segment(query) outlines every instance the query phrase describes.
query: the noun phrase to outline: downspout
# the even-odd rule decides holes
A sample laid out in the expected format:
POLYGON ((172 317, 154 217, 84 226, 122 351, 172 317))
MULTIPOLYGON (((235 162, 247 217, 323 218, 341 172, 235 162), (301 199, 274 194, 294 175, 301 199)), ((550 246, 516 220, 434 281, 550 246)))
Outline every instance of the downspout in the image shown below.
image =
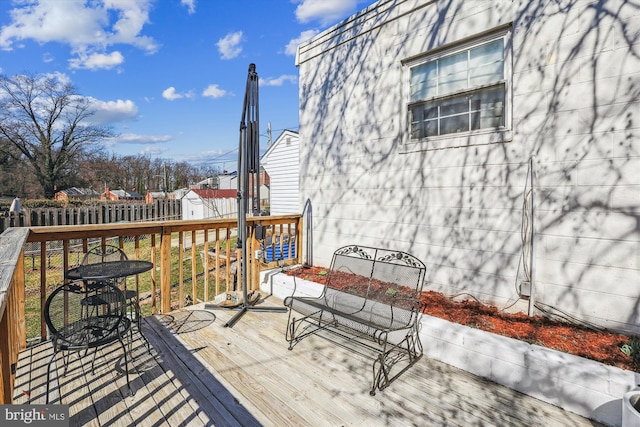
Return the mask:
POLYGON ((533 316, 535 307, 535 279, 536 267, 535 263, 536 259, 536 235, 535 218, 536 210, 535 206, 536 186, 535 160, 536 158, 535 154, 533 154, 530 161, 531 175, 531 219, 530 242, 531 246, 530 251, 530 291, 528 313, 529 316, 533 316))

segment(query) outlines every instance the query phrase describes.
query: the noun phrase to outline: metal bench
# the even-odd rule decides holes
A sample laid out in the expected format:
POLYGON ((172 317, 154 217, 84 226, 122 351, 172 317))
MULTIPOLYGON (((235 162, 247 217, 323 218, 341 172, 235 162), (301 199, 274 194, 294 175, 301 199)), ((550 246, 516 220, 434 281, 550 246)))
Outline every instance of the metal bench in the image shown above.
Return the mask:
POLYGON ((423 350, 418 331, 420 311, 420 301, 426 268, 422 262, 412 255, 402 252, 362 246, 350 245, 336 250, 333 256, 326 284, 318 297, 296 296, 295 287, 292 296, 285 298, 284 304, 290 309, 286 336, 290 350, 305 337, 326 330, 345 337, 350 342, 374 350, 376 355, 373 364, 373 381, 370 394, 374 395, 377 389, 382 390, 417 361, 422 355, 423 350))

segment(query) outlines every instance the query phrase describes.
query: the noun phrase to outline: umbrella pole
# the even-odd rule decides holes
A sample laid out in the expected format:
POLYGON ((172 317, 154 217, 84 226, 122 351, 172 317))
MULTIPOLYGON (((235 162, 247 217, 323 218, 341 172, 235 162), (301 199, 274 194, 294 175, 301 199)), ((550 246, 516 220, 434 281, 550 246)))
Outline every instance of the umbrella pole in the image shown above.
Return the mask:
MULTIPOLYGON (((242 304, 235 309, 239 311, 225 323, 225 327, 231 327, 248 311, 260 311, 287 312, 287 307, 256 307, 248 303, 248 279, 247 270, 250 254, 248 250, 246 217, 249 209, 249 198, 250 178, 252 174, 251 187, 253 196, 252 207, 252 214, 257 217, 260 213, 260 186, 259 145, 258 96, 258 79, 255 64, 250 64, 248 74, 242 117, 240 127, 240 135, 238 159, 238 191, 237 195, 238 205, 238 248, 241 249, 242 256, 240 261, 243 299, 242 304)), ((205 308, 215 308, 217 307, 205 304, 205 308)))

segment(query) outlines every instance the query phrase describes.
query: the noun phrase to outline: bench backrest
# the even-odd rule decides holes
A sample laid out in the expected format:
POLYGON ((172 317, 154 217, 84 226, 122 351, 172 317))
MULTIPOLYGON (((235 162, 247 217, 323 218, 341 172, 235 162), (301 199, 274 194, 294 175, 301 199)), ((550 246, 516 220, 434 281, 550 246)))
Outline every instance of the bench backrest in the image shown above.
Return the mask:
POLYGON ((357 245, 351 245, 340 248, 334 252, 327 282, 328 287, 372 301, 393 305, 398 308, 413 311, 417 309, 420 300, 426 269, 425 265, 418 259, 411 255, 404 252, 381 249, 357 245))

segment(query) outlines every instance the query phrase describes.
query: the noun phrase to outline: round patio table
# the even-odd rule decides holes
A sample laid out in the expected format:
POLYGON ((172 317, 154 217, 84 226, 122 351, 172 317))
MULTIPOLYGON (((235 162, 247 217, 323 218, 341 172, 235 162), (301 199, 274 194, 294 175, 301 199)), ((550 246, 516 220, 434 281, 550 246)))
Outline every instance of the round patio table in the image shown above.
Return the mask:
MULTIPOLYGON (((117 279, 133 276, 150 270, 154 267, 152 262, 141 260, 130 260, 125 259, 121 260, 109 261, 80 265, 67 271, 66 278, 72 281, 83 281, 87 290, 97 290, 107 284, 115 284, 117 279)), ((134 311, 132 315, 138 330, 150 349, 149 343, 142 331, 142 317, 140 311, 138 292, 134 290, 135 300, 130 303, 134 311)), ((124 282, 124 291, 127 295, 126 279, 124 282)))
POLYGON ((153 263, 148 261, 140 260, 118 260, 82 265, 78 266, 67 271, 66 278, 73 281, 77 280, 88 281, 103 282, 115 279, 139 274, 147 271, 153 268, 153 263))

